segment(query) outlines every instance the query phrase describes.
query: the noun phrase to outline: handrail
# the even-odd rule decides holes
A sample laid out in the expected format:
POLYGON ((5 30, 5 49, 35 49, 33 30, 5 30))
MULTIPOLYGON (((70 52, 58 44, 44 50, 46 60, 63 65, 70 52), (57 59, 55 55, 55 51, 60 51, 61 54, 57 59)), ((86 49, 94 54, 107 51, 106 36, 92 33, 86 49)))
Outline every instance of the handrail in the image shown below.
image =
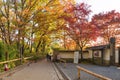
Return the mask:
POLYGON ((66 67, 66 60, 62 59, 59 60, 60 62, 64 62, 64 67, 66 67))
POLYGON ((32 58, 33 56, 29 57, 25 57, 24 59, 26 59, 24 60, 32 58))
MULTIPOLYGON (((15 59, 7 61, 0 62, 0 64, 3 64, 16 61, 23 59, 21 58, 17 58, 19 59, 15 59)), ((22 58, 24 59, 28 59, 33 57, 25 57, 27 58, 22 58)))
POLYGON ((78 79, 80 79, 80 72, 81 70, 94 76, 101 79, 102 80, 113 80, 109 78, 101 75, 88 70, 79 66, 76 66, 78 70, 78 79))

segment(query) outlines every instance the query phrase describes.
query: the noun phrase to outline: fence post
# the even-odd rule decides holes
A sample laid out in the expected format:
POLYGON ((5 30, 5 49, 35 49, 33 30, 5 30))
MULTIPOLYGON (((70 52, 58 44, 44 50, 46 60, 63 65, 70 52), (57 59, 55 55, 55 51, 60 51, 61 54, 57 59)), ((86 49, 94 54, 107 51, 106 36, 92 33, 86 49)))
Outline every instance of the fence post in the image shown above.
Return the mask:
POLYGON ((100 78, 100 80, 113 80, 109 78, 98 74, 88 70, 79 66, 77 66, 78 70, 78 79, 80 79, 80 71, 83 71, 94 76, 98 78, 100 78))
POLYGON ((7 62, 9 59, 9 55, 7 51, 5 53, 5 58, 7 62))
POLYGON ((78 79, 80 79, 80 69, 78 69, 78 79))

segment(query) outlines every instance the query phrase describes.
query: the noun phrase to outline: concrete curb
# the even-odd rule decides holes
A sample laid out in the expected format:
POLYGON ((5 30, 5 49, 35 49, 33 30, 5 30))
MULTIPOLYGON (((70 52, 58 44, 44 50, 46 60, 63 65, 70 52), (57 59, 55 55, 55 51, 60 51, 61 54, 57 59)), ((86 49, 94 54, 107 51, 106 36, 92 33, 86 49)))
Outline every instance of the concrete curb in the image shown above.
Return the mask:
POLYGON ((63 76, 62 75, 59 71, 54 63, 52 63, 53 66, 57 75, 59 79, 60 80, 64 80, 63 76))
POLYGON ((64 78, 64 80, 71 80, 71 79, 60 67, 56 64, 58 63, 54 63, 56 67, 62 75, 64 78))

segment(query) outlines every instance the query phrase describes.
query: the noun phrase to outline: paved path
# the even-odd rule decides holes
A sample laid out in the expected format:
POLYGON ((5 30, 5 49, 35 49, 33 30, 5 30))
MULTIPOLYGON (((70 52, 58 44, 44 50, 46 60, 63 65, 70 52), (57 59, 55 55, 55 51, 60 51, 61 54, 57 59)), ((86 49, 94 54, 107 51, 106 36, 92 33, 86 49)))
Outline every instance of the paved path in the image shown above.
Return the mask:
POLYGON ((46 60, 42 60, 42 61, 35 63, 33 63, 29 66, 23 67, 25 68, 21 70, 16 72, 13 74, 9 76, 3 78, 5 79, 2 80, 63 80, 62 76, 60 74, 57 70, 52 62, 47 62, 46 60))

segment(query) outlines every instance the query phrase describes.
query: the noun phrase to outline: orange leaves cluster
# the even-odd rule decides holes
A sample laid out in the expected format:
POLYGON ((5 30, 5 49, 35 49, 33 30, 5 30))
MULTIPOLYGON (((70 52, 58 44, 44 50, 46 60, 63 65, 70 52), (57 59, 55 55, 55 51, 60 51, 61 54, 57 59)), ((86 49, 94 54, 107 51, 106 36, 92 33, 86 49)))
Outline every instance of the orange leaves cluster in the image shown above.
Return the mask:
POLYGON ((103 37, 106 43, 108 43, 111 36, 112 37, 116 37, 118 39, 116 36, 120 34, 118 34, 119 32, 120 18, 120 13, 115 11, 116 10, 114 10, 104 13, 100 13, 93 16, 91 23, 98 28, 98 30, 99 36, 103 37))
POLYGON ((71 14, 67 16, 63 16, 64 20, 65 20, 67 25, 65 29, 67 30, 67 33, 70 37, 71 38, 75 41, 76 45, 79 45, 80 48, 84 48, 89 41, 90 40, 95 38, 92 37, 95 37, 96 29, 96 27, 91 24, 88 20, 88 17, 91 11, 89 8, 90 6, 84 3, 80 3, 80 4, 73 5, 69 5, 68 9, 65 10, 67 10, 66 13, 71 14))
POLYGON ((1 20, 3 23, 7 21, 5 17, 1 17, 1 20))

